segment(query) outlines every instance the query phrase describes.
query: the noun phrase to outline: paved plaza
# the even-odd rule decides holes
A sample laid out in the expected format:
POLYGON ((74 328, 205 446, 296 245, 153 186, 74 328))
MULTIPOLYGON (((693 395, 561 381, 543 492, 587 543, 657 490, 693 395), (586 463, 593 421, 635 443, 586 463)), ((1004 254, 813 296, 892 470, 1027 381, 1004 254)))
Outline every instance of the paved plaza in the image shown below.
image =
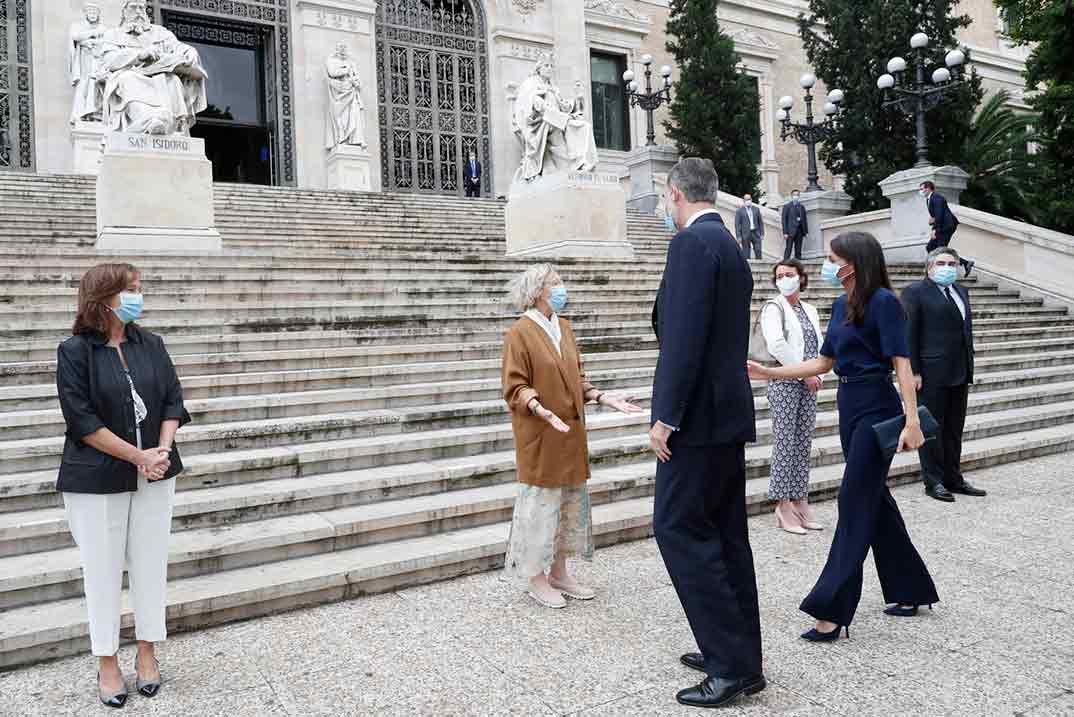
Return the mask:
MULTIPOLYGON (((491 573, 176 636, 160 649, 166 687, 153 701, 132 695, 125 714, 258 716, 263 715, 672 715, 693 712, 674 703, 673 692, 697 680, 697 674, 677 664, 678 653, 693 648, 690 634, 653 540, 601 549, 594 564, 580 567, 581 576, 601 590, 598 600, 555 612, 539 608, 491 573)), ((913 620, 886 617, 871 561, 867 563, 864 596, 850 639, 831 645, 811 645, 797 638, 810 621, 796 609, 824 561, 832 531, 800 537, 777 531, 769 515, 750 520, 759 581, 768 690, 719 714, 784 715, 1023 715, 1027 717, 1074 715, 1074 624, 1070 599, 1074 588, 1074 455, 1063 454, 976 472, 970 478, 991 495, 947 505, 925 498, 919 486, 900 487, 895 493, 915 541, 933 571, 943 603, 913 620)), ((94 702, 94 661, 82 656, 0 674, 0 711, 5 715, 84 715, 110 712, 94 702)), ((833 525, 835 503, 819 505, 819 516, 833 525)), ((133 647, 121 650, 121 663, 132 673, 133 647)))

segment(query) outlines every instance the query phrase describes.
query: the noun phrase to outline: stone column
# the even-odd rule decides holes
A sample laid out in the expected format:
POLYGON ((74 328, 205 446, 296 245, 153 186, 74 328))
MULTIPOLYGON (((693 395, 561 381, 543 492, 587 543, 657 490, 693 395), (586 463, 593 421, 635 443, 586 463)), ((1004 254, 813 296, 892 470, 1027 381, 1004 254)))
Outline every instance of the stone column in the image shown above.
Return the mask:
POLYGON ((827 250, 822 235, 821 224, 826 220, 846 215, 849 211, 852 203, 850 195, 838 190, 829 191, 801 193, 800 202, 806 208, 809 231, 803 243, 803 259, 826 257, 827 250))
POLYGON ((657 176, 665 177, 678 160, 678 155, 674 147, 669 145, 637 147, 628 154, 627 159, 631 188, 631 195, 626 203, 629 208, 648 213, 654 213, 660 200, 660 191, 655 180, 657 176))
POLYGON ((919 193, 920 182, 931 181, 935 184, 936 192, 944 196, 951 205, 958 204, 961 192, 966 188, 970 176, 957 166, 933 167, 929 166, 900 171, 879 182, 883 195, 889 199, 891 206, 891 238, 884 242, 885 256, 890 261, 924 261, 926 254, 925 248, 931 236, 928 211, 924 200, 919 193))

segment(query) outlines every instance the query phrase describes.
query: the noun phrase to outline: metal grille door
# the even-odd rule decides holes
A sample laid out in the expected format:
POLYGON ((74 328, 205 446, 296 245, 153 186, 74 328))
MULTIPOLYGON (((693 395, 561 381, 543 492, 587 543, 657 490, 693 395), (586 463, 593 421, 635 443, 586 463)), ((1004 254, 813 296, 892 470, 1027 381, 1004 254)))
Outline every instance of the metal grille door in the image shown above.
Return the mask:
POLYGON ((32 67, 29 20, 29 0, 0 0, 0 170, 34 171, 34 142, 32 86, 32 67))
POLYGON ((463 166, 471 149, 483 164, 483 192, 487 193, 491 184, 485 30, 481 8, 469 0, 378 0, 377 64, 383 184, 388 191, 446 194, 463 194, 463 166))

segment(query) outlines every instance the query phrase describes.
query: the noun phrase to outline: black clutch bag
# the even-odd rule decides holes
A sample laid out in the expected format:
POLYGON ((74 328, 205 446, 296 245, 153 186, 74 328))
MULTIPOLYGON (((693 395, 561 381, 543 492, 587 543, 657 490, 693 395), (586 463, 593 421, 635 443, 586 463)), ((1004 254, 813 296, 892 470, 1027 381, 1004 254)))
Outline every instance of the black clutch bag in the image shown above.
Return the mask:
MULTIPOLYGON (((873 429, 881 452, 887 460, 892 460, 897 452, 900 436, 905 426, 905 414, 873 425, 873 429)), ((939 427, 936 420, 925 406, 918 406, 918 414, 920 423, 926 442, 937 437, 939 427)))

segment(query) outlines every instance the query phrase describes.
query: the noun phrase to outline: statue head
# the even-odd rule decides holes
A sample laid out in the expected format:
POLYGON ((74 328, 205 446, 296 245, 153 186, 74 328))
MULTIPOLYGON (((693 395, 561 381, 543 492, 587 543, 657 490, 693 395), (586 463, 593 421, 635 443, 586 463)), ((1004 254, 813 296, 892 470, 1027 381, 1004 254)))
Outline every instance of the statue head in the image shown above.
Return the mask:
POLYGON ((554 65, 550 53, 540 53, 537 58, 537 63, 533 73, 547 81, 551 81, 554 74, 554 65))
POLYGON ((146 0, 125 0, 122 6, 120 24, 121 28, 126 32, 144 33, 151 29, 152 25, 148 15, 146 0))
POLYGON ((339 58, 346 59, 349 55, 349 50, 347 44, 344 42, 337 42, 335 46, 335 50, 334 55, 339 58))
POLYGON ((99 5, 92 3, 86 3, 83 8, 83 15, 86 21, 94 25, 99 22, 101 13, 99 5))

